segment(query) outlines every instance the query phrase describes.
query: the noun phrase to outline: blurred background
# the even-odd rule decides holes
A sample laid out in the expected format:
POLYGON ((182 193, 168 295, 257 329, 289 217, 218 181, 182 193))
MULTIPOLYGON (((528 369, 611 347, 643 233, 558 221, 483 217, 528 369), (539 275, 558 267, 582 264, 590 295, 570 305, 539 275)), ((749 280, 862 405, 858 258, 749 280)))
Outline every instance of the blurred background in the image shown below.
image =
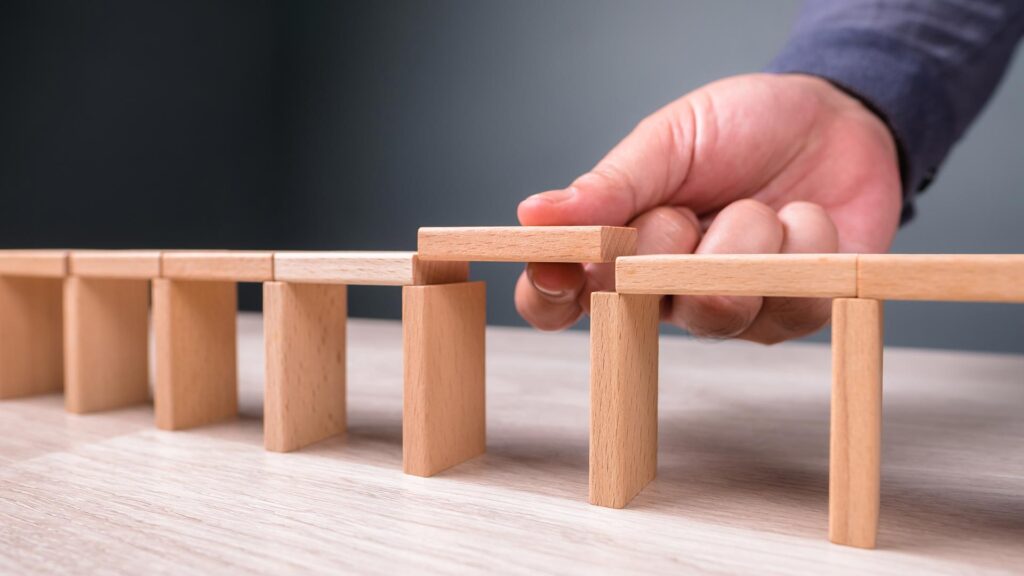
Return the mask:
MULTIPOLYGON (((305 249, 414 249, 418 226, 516 224, 516 203, 529 194, 565 185, 589 168, 646 114, 702 84, 724 76, 763 69, 783 43, 799 6, 797 1, 479 1, 216 1, 4 0, 0 14, 0 247, 167 247, 305 249)), ((1024 133, 1024 65, 1018 57, 989 105, 918 205, 918 217, 901 232, 894 252, 1024 252, 1024 166, 1019 135, 1024 133)), ((1024 306, 969 304, 891 303, 887 308, 887 342, 899 345, 1024 352, 1024 306)), ((495 324, 522 325, 511 302, 518 265, 474 265, 474 276, 489 281, 489 321, 495 324)), ((397 289, 351 289, 350 313, 355 316, 400 317, 397 289)), ((258 287, 247 287, 241 295, 245 307, 259 307, 258 287)))

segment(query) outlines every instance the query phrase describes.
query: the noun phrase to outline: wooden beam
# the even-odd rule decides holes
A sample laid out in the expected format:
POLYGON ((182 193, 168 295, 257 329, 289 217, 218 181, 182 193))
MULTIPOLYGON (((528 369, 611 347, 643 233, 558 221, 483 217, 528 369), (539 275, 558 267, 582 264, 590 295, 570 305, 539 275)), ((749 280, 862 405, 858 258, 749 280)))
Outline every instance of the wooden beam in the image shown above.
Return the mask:
MULTIPOLYGON (((0 399, 29 396, 61 391, 63 385, 63 371, 62 302, 63 280, 58 278, 0 276, 0 399)), ((57 262, 52 262, 37 269, 34 264, 15 269, 20 273, 36 273, 48 276, 57 270, 57 262)), ((15 271, 11 266, 6 271, 15 271)))
POLYGON ((861 255, 859 261, 858 295, 863 298, 890 300, 966 301, 1024 303, 1024 254, 994 255, 925 255, 887 254, 883 255, 861 255))
POLYGON ((420 228, 418 235, 418 254, 425 260, 537 262, 611 262, 620 256, 634 254, 637 230, 630 228, 599 226, 564 226, 518 227, 504 227, 420 228))
POLYGON ((133 250, 74 250, 69 255, 69 274, 74 276, 95 278, 124 279, 151 279, 160 277, 161 271, 161 253, 157 251, 133 250))
POLYGON ((261 282, 273 280, 273 252, 239 251, 175 251, 162 253, 162 277, 175 279, 240 282, 261 282))
POLYGON ((153 313, 156 359, 156 376, 154 400, 157 427, 166 430, 185 429, 235 417, 237 413, 237 364, 236 337, 237 287, 235 282, 192 281, 158 279, 153 281, 153 313))
POLYGON ((403 350, 404 354, 403 467, 406 473, 419 476, 430 476, 485 452, 486 441, 485 412, 485 284, 480 282, 424 286, 403 287, 403 350))
POLYGON ((264 314, 266 357, 266 376, 264 408, 264 436, 266 449, 278 452, 292 451, 332 436, 344 433, 346 425, 346 323, 347 317, 346 286, 269 282, 264 284, 264 314))
POLYGON ((301 283, 361 285, 383 285, 398 286, 463 282, 468 278, 468 263, 456 261, 426 261, 419 259, 415 252, 378 252, 352 251, 348 252, 275 252, 274 257, 274 278, 278 281, 301 283))
POLYGON ((882 303, 876 300, 864 299, 836 299, 833 304, 832 322, 833 374, 831 412, 830 466, 829 483, 829 539, 835 543, 865 548, 874 548, 878 528, 881 448, 882 376, 882 303))
POLYGON ((770 296, 783 297, 855 297, 857 293, 857 256, 852 254, 773 254, 769 255, 656 255, 623 257, 616 260, 616 292, 632 294, 770 296))
POLYGON ((591 398, 589 500, 592 504, 621 509, 655 477, 657 468, 658 332, 660 297, 647 295, 626 295, 608 292, 594 292, 591 297, 591 398))
MULTIPOLYGON (((149 281, 130 279, 89 278, 72 276, 65 280, 64 299, 65 406, 68 411, 81 414, 118 408, 146 402, 149 396, 148 371, 149 281)), ((133 270, 116 269, 117 273, 135 274, 133 270)), ((115 273, 114 269, 106 269, 105 273, 115 273)))
POLYGON ((42 249, 38 250, 0 250, 0 276, 61 278, 67 275, 67 252, 62 250, 51 250, 42 249))

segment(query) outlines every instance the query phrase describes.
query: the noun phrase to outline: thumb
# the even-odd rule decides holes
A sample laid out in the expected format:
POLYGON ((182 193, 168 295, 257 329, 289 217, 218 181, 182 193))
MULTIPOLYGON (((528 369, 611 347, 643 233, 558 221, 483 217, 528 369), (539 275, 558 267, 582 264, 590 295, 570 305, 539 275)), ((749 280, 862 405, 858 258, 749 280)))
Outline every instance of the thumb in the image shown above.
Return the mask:
POLYGON ((668 105, 642 121, 589 172, 579 177, 568 188, 535 194, 522 201, 517 209, 520 224, 530 226, 561 225, 624 225, 639 215, 666 202, 681 187, 689 172, 695 140, 695 125, 693 109, 687 98, 682 98, 668 105))

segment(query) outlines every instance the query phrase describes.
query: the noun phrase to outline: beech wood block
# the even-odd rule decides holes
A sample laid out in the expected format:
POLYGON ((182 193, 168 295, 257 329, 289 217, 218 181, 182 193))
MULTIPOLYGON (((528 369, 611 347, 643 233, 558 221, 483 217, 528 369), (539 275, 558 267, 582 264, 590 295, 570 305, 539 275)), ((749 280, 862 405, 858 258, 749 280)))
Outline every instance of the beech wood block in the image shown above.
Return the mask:
POLYGON ((832 323, 833 375, 831 409, 829 496, 829 539, 834 543, 865 548, 874 548, 878 529, 880 486, 882 387, 882 303, 876 300, 864 299, 837 299, 833 301, 832 323))
POLYGON ((62 334, 63 280, 52 278, 37 278, 0 276, 0 398, 14 398, 60 391, 63 386, 63 341, 62 334))
POLYGON ((237 370, 236 331, 237 285, 233 282, 189 281, 158 279, 153 281, 153 306, 156 376, 154 400, 157 427, 166 430, 185 429, 235 417, 237 413, 237 370))
POLYGON ((891 300, 967 301, 1024 303, 1024 255, 861 255, 859 262, 858 295, 863 298, 891 300))
POLYGON ((346 286, 269 282, 264 284, 264 314, 266 361, 266 378, 264 406, 264 441, 267 450, 278 452, 292 451, 332 436, 344 433, 346 425, 346 323, 347 319, 346 286))
POLYGON ((151 279, 161 277, 161 253, 157 251, 131 250, 83 250, 69 253, 69 275, 94 278, 137 279, 151 279))
POLYGON ((386 252, 347 251, 343 252, 277 252, 274 256, 274 278, 278 281, 310 283, 321 283, 355 285, 383 285, 398 286, 465 282, 468 276, 468 263, 456 261, 425 261, 420 259, 415 252, 386 252))
POLYGON ((589 480, 589 500, 592 504, 615 508, 625 507, 656 475, 657 462, 658 346, 658 327, 660 311, 660 296, 619 294, 610 292, 594 292, 591 297, 591 396, 589 480))
POLYGON ((59 278, 67 275, 67 252, 60 250, 0 250, 0 276, 17 276, 59 278))
POLYGON ((162 253, 162 277, 177 279, 246 282, 260 282, 273 280, 273 253, 252 251, 177 251, 162 253))
POLYGON ((65 405, 69 413, 87 413, 118 408, 146 402, 149 396, 148 371, 149 281, 135 280, 73 277, 65 279, 64 301, 65 405))
POLYGON ((617 257, 634 254, 637 232, 632 228, 601 226, 546 226, 524 227, 458 227, 420 228, 418 234, 418 253, 421 259, 430 260, 588 263, 614 261, 617 257))
POLYGON ((616 291, 620 293, 641 294, 761 296, 778 297, 857 297, 857 254, 764 254, 758 255, 653 255, 622 257, 616 261, 616 291))
POLYGON ((403 468, 406 473, 419 476, 430 476, 485 452, 486 441, 485 412, 485 352, 486 292, 484 282, 403 287, 403 341, 404 363, 403 428, 403 468))

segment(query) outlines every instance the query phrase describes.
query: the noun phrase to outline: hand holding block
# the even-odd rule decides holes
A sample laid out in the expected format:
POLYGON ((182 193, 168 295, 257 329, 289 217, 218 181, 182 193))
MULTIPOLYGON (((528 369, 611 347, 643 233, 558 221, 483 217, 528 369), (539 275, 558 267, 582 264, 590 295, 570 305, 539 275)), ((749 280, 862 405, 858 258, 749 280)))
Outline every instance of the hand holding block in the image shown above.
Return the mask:
POLYGON ((177 251, 162 253, 162 277, 175 279, 241 282, 261 282, 273 280, 273 253, 253 251, 177 251))
POLYGON ((299 283, 400 286, 462 282, 468 278, 468 266, 466 262, 422 261, 415 252, 352 252, 277 252, 274 256, 274 277, 276 281, 299 283))
POLYGON ((852 254, 757 254, 753 255, 656 255, 623 257, 616 261, 616 292, 632 294, 756 296, 781 297, 855 297, 857 293, 857 256, 852 254))
POLYGON ((623 255, 630 255, 635 252, 636 230, 632 228, 601 226, 539 226, 535 227, 476 227, 454 228, 420 228, 418 235, 418 255, 424 260, 488 261, 499 262, 549 262, 582 263, 610 262, 623 255))
POLYGON ((885 254, 881 255, 861 255, 859 261, 858 295, 862 298, 893 300, 969 301, 1019 303, 1024 302, 1024 255, 906 255, 885 254))

